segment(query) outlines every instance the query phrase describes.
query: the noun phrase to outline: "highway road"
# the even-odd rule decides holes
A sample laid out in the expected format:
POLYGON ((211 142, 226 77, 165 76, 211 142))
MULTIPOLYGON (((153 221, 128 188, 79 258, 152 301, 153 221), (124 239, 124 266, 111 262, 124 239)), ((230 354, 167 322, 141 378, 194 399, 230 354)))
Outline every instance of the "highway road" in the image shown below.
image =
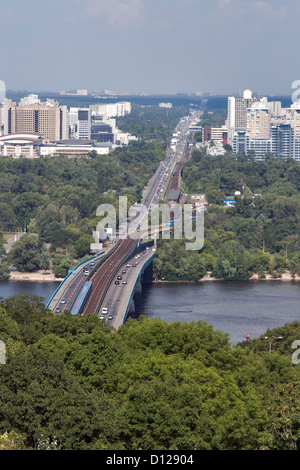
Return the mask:
POLYGON ((103 302, 101 310, 99 314, 99 318, 106 321, 111 327, 117 329, 123 324, 136 284, 139 279, 144 267, 150 263, 155 253, 155 248, 152 246, 141 246, 141 250, 121 266, 115 276, 114 280, 111 284, 103 302))
MULTIPOLYGON (((175 130, 173 135, 177 136, 176 148, 170 146, 166 152, 166 156, 159 166, 156 172, 144 189, 141 202, 144 210, 132 220, 128 223, 128 232, 129 236, 123 240, 114 239, 113 244, 110 248, 109 253, 104 255, 92 265, 89 261, 83 266, 77 268, 65 281, 63 285, 52 300, 49 307, 57 313, 62 311, 71 309, 86 280, 91 280, 93 283, 93 288, 82 313, 84 315, 88 313, 96 313, 101 315, 102 301, 106 301, 106 295, 113 281, 119 265, 122 264, 126 256, 131 257, 135 255, 133 251, 137 245, 137 241, 130 236, 141 229, 141 233, 146 226, 146 219, 151 211, 164 197, 169 186, 176 164, 183 159, 185 155, 190 126, 197 120, 194 114, 181 119, 175 130), (101 263, 101 267, 97 266, 101 263)), ((137 205, 135 210, 139 211, 139 206, 137 205)))

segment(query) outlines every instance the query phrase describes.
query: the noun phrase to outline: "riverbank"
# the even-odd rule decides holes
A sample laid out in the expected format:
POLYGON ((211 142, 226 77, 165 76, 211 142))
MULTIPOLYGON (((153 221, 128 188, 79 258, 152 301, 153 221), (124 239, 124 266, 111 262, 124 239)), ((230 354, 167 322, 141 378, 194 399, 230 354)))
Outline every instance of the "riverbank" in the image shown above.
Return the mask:
POLYGON ((22 273, 18 271, 12 271, 8 280, 11 281, 23 281, 44 282, 59 282, 63 281, 63 278, 57 278, 52 271, 39 271, 32 273, 22 273))
MULTIPOLYGON (((288 270, 277 277, 273 277, 273 275, 265 273, 263 278, 258 274, 254 274, 247 280, 251 281, 253 280, 264 281, 300 281, 300 275, 292 275, 288 270)), ((225 280, 222 278, 218 278, 212 277, 209 273, 197 281, 200 283, 209 281, 220 282, 225 280)), ((195 281, 181 280, 183 281, 171 281, 164 279, 160 280, 156 279, 152 282, 157 283, 174 283, 178 284, 182 283, 195 283, 195 281)), ((235 282, 233 281, 227 281, 230 282, 235 282)))
MULTIPOLYGON (((59 278, 55 277, 54 273, 50 271, 45 272, 43 271, 39 271, 32 273, 22 273, 18 271, 13 271, 10 275, 9 281, 24 281, 45 282, 49 281, 62 282, 64 278, 59 278)), ((275 278, 270 274, 265 273, 263 278, 259 274, 255 274, 248 280, 271 281, 300 281, 300 275, 293 275, 287 271, 282 273, 280 277, 275 278)), ((197 282, 218 281, 225 281, 221 278, 219 279, 212 277, 209 273, 202 278, 197 282)), ((195 282, 193 281, 169 281, 164 279, 160 280, 156 279, 152 281, 155 283, 184 283, 195 282)))

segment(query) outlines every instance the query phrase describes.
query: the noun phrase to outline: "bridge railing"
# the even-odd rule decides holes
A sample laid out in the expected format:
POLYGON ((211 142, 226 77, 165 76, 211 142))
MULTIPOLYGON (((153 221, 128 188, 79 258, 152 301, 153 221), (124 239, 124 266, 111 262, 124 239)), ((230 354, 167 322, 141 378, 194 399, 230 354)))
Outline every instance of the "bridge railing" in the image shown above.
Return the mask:
POLYGON ((85 264, 94 260, 104 254, 105 253, 104 251, 80 263, 72 270, 70 270, 68 274, 59 285, 51 297, 46 306, 46 309, 49 308, 53 300, 57 294, 67 281, 78 269, 79 268, 85 264))
POLYGON ((141 275, 149 264, 153 261, 154 254, 153 252, 152 256, 147 259, 138 272, 137 275, 136 281, 131 291, 125 311, 123 317, 122 323, 124 324, 126 320, 128 313, 129 308, 132 297, 133 297, 136 286, 141 275))

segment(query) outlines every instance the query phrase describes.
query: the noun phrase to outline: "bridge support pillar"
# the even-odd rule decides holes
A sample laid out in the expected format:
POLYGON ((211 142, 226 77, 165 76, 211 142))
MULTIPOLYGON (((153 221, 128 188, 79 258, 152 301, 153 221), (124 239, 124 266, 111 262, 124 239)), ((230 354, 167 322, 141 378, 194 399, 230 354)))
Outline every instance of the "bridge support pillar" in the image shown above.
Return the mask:
POLYGON ((142 284, 141 279, 139 279, 136 284, 134 294, 141 293, 142 291, 142 284))
POLYGON ((128 314, 133 313, 135 313, 135 305, 133 297, 130 302, 129 308, 128 310, 128 314))

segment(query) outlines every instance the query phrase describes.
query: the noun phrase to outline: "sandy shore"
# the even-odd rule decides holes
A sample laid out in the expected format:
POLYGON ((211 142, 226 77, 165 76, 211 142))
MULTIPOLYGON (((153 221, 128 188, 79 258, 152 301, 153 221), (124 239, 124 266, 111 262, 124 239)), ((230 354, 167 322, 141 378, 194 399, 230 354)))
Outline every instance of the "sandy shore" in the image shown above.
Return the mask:
MULTIPOLYGON (((300 275, 296 275, 293 277, 289 271, 282 273, 281 277, 280 277, 275 278, 270 274, 265 273, 265 277, 263 278, 260 277, 259 274, 255 274, 248 280, 269 281, 300 281, 300 275)), ((224 281, 223 277, 218 279, 207 274, 197 282, 202 282, 213 281, 215 282, 220 281, 224 281)), ((188 283, 193 281, 179 281, 157 280, 157 279, 152 282, 159 283, 188 283)))
MULTIPOLYGON (((46 275, 44 271, 40 271, 33 273, 23 273, 17 271, 11 272, 9 280, 14 281, 24 281, 47 282, 62 282, 64 278, 56 278, 53 272, 47 270, 46 275)), ((281 277, 275 278, 269 274, 265 274, 265 278, 260 278, 258 274, 254 274, 249 280, 270 281, 300 281, 300 275, 295 275, 293 278, 290 272, 284 272, 281 277)), ((198 281, 200 282, 213 281, 221 281, 224 279, 216 279, 208 274, 198 281)), ((152 282, 159 283, 170 283, 172 281, 162 280, 155 280, 152 282)), ((190 281, 174 281, 172 282, 180 283, 185 283, 190 281)))
POLYGON ((258 274, 253 275, 250 279, 251 280, 260 280, 265 281, 263 280, 268 280, 277 281, 275 280, 282 281, 300 281, 300 276, 296 274, 297 275, 292 276, 290 272, 283 272, 280 277, 276 278, 269 274, 265 274, 265 278, 260 278, 258 274))
POLYGON ((32 273, 23 273, 16 271, 14 271, 10 273, 10 277, 9 280, 12 281, 24 281, 45 282, 60 282, 64 279, 55 277, 54 273, 50 271, 45 272, 43 271, 39 271, 32 273))

